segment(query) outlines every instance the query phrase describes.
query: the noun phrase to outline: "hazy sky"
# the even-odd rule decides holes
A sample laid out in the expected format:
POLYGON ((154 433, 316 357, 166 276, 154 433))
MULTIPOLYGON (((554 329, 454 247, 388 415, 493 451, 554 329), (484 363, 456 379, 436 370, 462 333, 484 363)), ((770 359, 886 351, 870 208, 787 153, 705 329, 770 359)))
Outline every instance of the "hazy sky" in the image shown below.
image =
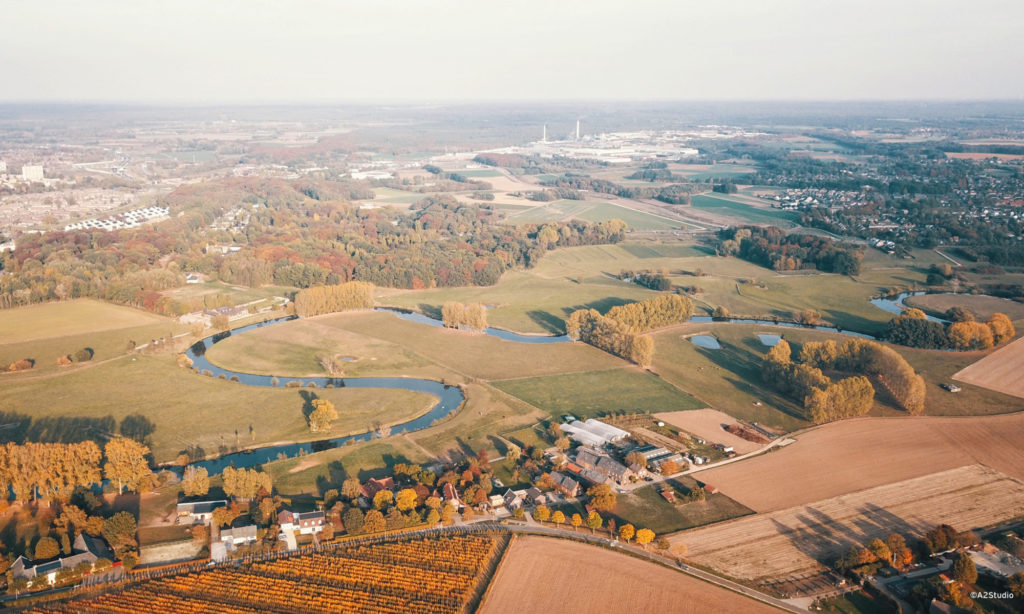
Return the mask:
POLYGON ((521 1, 467 0, 198 1, 98 0, 0 0, 0 101, 218 102, 453 101, 485 100, 948 99, 1021 98, 1024 94, 1024 0, 717 0, 521 1))

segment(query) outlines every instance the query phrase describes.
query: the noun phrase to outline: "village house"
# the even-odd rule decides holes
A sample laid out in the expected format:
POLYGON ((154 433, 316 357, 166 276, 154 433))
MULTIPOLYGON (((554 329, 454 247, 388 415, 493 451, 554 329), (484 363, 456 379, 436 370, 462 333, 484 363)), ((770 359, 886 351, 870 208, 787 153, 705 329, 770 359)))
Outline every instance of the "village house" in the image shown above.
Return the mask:
POLYGON ((443 498, 445 502, 452 503, 457 511, 461 511, 465 506, 465 505, 460 498, 456 489, 449 481, 444 484, 442 491, 443 493, 443 498))
POLYGON ((532 506, 545 505, 548 503, 548 496, 535 487, 531 487, 526 490, 526 499, 532 506))
POLYGON ((581 447, 577 452, 575 461, 580 467, 592 469, 596 467, 601 458, 606 458, 606 456, 589 447, 581 447))
POLYGON ((374 497, 377 493, 386 490, 392 490, 394 487, 394 481, 392 477, 387 477, 383 479, 371 478, 364 484, 360 488, 361 497, 363 506, 372 505, 374 497))
POLYGON ((252 543, 256 541, 258 536, 258 529, 256 525, 245 526, 222 530, 220 534, 220 541, 228 545, 229 549, 233 546, 243 545, 252 543))
POLYGON ((216 500, 212 501, 200 501, 177 504, 176 524, 208 524, 212 519, 212 514, 215 509, 227 506, 227 500, 216 500))
POLYGON ((579 493, 579 485, 576 480, 559 472, 552 472, 550 476, 555 485, 555 489, 567 497, 576 497, 579 493))
POLYGON ((282 535, 296 532, 309 535, 323 531, 325 521, 325 513, 320 511, 297 513, 286 510, 282 510, 278 515, 278 524, 282 535))
POLYGON ((513 511, 523 506, 523 501, 526 492, 525 490, 515 491, 509 489, 503 496, 505 506, 508 510, 513 511))
POLYGON ((53 584, 59 571, 66 569, 73 569, 86 562, 91 566, 100 558, 113 560, 113 554, 103 540, 80 533, 72 545, 72 555, 51 561, 33 565, 31 560, 23 556, 18 557, 11 566, 10 571, 15 578, 22 578, 30 582, 34 581, 38 578, 45 578, 46 584, 53 584))
POLYGON ((627 467, 609 457, 601 457, 596 465, 595 469, 604 474, 621 485, 629 482, 634 477, 634 473, 627 467))

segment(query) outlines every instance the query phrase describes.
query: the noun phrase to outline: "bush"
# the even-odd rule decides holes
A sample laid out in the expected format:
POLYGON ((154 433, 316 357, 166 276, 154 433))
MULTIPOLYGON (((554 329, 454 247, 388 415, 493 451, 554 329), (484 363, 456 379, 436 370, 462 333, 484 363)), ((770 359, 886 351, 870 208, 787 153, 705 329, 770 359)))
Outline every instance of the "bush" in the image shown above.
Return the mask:
POLYGON ((75 362, 85 362, 90 361, 93 357, 94 353, 91 348, 86 347, 79 350, 75 352, 74 357, 75 362))

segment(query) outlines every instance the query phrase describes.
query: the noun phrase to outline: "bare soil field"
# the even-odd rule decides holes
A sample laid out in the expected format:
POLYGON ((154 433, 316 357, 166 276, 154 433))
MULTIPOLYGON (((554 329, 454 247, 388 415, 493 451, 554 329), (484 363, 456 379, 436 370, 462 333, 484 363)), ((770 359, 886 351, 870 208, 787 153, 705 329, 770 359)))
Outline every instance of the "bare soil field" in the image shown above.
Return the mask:
POLYGON ((936 313, 942 313, 955 306, 959 306, 969 311, 979 320, 986 320, 997 312, 1005 314, 1012 320, 1019 320, 1024 319, 1024 303, 1020 303, 1007 299, 989 296, 971 295, 928 294, 906 298, 905 304, 936 313))
POLYGON ((953 375, 953 379, 982 387, 1013 396, 1024 398, 1024 337, 972 364, 953 375))
MULTIPOLYGON (((675 534, 669 541, 688 545, 687 558, 734 577, 750 580, 778 579, 819 571, 853 544, 862 544, 876 537, 883 538, 894 531, 917 537, 942 522, 961 530, 990 526, 1024 516, 1024 483, 982 465, 970 465, 841 496, 675 534)), ((776 482, 774 487, 784 491, 787 483, 776 482)))
POLYGON ((743 454, 760 449, 764 445, 746 440, 725 430, 722 425, 733 424, 738 424, 736 420, 727 414, 713 409, 701 409, 699 410, 669 412, 654 414, 658 419, 704 439, 711 443, 720 443, 726 446, 732 446, 738 454, 743 454))
POLYGON ((1015 160, 1024 159, 1024 155, 1016 154, 1007 154, 983 152, 947 152, 946 155, 951 158, 959 159, 982 160, 992 158, 996 158, 1000 160, 1015 160))
POLYGON ((796 435, 796 443, 758 457, 698 473, 695 477, 718 488, 723 493, 757 512, 771 512, 962 466, 978 463, 986 465, 1019 480, 1024 480, 1024 413, 988 417, 863 418, 825 425, 796 435))
POLYGON ((671 612, 675 614, 688 614, 748 612, 755 614, 777 612, 774 608, 661 566, 593 546, 553 538, 527 537, 516 539, 504 557, 478 611, 484 614, 518 614, 524 612, 557 612, 561 614, 588 614, 592 612, 634 614, 645 612, 671 612))

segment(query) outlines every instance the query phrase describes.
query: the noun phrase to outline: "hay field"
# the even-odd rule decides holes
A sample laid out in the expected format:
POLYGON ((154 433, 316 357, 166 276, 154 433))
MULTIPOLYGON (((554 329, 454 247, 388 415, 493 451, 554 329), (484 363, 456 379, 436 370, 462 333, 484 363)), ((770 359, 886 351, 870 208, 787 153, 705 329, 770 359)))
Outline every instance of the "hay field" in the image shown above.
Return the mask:
POLYGON ((868 418, 844 421, 816 428, 796 436, 797 442, 777 451, 756 458, 697 473, 698 479, 714 485, 726 495, 759 512, 771 512, 950 469, 978 463, 989 466, 1018 480, 1024 480, 1024 413, 972 418, 946 417, 891 418, 868 418))
POLYGON ((963 369, 952 377, 957 380, 1014 396, 1024 398, 1024 380, 1021 376, 1024 371, 1024 338, 1021 338, 963 369))
MULTIPOLYGON (((986 467, 971 465, 828 499, 675 534, 669 541, 688 545, 687 558, 733 577, 750 580, 773 579, 822 570, 824 565, 856 543, 861 544, 875 537, 884 538, 893 531, 917 536, 943 522, 961 530, 988 526, 1024 516, 1024 483, 986 467)), ((780 491, 793 481, 775 484, 780 491)))
POLYGON ((119 329, 158 325, 162 325, 168 329, 175 328, 177 323, 168 318, 133 308, 120 306, 92 299, 79 299, 70 301, 45 303, 5 310, 0 322, 0 344, 14 343, 58 337, 68 337, 86 333, 93 333, 119 329))
POLYGON ((730 433, 723 428, 722 424, 739 424, 736 420, 727 414, 713 409, 698 409, 700 410, 670 412, 654 414, 658 419, 704 439, 711 443, 719 443, 733 447, 737 453, 743 454, 760 449, 764 444, 748 441, 730 433))
POLYGON ((643 612, 671 612, 675 614, 707 614, 745 612, 755 614, 777 612, 774 608, 724 589, 651 563, 593 546, 550 538, 526 537, 516 539, 504 557, 478 611, 482 614, 518 614, 522 612, 557 612, 561 614, 588 614, 592 612, 632 614, 643 612))

